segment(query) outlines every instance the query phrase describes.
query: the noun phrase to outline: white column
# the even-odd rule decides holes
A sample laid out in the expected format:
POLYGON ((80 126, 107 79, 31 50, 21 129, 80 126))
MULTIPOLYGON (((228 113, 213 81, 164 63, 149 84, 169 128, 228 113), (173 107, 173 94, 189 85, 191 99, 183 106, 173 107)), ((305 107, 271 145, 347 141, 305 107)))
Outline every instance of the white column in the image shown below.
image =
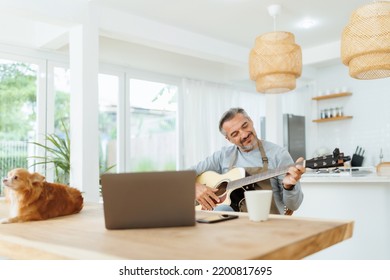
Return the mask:
POLYGON ((281 97, 277 94, 266 94, 266 140, 272 142, 281 146, 283 146, 283 123, 282 102, 281 97))
POLYGON ((74 27, 70 30, 70 48, 69 52, 71 80, 70 115, 71 151, 71 167, 70 184, 82 190, 85 201, 99 201, 99 143, 98 120, 98 30, 95 16, 89 9, 86 14, 84 23, 78 26, 74 27))

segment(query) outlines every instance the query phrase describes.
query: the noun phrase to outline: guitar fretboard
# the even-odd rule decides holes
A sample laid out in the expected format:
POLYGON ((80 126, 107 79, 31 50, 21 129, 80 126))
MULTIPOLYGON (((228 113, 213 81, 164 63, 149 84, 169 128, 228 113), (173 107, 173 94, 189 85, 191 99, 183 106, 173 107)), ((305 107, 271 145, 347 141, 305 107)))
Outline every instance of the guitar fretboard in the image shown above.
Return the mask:
POLYGON ((229 182, 227 186, 227 190, 231 189, 235 189, 244 186, 259 182, 268 179, 281 175, 286 173, 290 167, 294 166, 299 165, 305 166, 305 161, 301 161, 290 165, 270 170, 246 177, 232 181, 229 182))

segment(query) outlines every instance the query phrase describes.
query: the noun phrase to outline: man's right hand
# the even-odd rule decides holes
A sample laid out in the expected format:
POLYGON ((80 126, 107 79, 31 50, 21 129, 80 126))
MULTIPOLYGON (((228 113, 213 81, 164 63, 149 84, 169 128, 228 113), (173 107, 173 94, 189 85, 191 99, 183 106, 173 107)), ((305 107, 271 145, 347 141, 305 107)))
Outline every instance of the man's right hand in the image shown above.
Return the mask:
POLYGON ((205 210, 213 210, 220 201, 219 197, 214 193, 218 191, 218 189, 214 189, 207 186, 203 184, 197 183, 195 185, 196 197, 196 201, 200 204, 202 205, 202 209, 205 210))

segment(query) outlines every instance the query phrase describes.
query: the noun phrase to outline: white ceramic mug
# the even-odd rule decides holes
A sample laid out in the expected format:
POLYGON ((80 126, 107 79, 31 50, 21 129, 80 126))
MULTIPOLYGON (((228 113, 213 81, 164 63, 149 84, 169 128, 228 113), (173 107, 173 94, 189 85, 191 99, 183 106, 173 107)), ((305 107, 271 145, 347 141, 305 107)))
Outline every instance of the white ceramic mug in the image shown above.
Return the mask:
POLYGON ((246 202, 247 212, 248 210, 249 220, 257 222, 264 221, 268 220, 269 215, 271 206, 272 196, 272 190, 255 190, 251 191, 247 191, 244 193, 246 202))

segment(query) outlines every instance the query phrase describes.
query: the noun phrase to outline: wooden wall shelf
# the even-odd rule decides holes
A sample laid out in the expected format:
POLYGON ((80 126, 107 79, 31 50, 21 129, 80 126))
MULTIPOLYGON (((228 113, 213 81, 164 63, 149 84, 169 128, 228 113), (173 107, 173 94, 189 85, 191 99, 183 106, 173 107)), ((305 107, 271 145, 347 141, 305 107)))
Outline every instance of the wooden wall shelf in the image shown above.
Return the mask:
POLYGON ((318 123, 323 122, 336 121, 341 120, 352 119, 352 116, 342 116, 340 117, 335 117, 329 118, 319 119, 313 120, 313 122, 317 122, 318 123))
POLYGON ((320 96, 318 96, 311 98, 314 100, 321 100, 335 98, 347 96, 349 96, 353 94, 350 92, 344 92, 340 93, 337 93, 320 96))

